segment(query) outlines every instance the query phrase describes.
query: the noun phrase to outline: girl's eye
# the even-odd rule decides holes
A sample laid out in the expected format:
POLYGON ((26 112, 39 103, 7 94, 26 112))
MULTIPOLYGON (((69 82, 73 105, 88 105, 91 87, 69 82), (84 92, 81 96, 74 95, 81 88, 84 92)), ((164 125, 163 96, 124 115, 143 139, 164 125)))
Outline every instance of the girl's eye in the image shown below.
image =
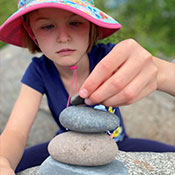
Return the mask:
POLYGON ((54 25, 45 25, 47 26, 42 26, 41 29, 46 30, 48 30, 54 28, 54 25))
POLYGON ((70 22, 70 25, 73 26, 79 26, 83 23, 82 22, 78 22, 74 21, 76 22, 70 22))

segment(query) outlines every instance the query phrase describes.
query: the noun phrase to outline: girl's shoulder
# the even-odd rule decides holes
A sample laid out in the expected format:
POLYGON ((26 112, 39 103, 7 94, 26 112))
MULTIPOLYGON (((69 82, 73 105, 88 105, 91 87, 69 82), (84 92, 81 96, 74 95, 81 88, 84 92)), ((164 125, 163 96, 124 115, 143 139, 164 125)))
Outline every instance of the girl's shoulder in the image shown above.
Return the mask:
POLYGON ((108 44, 101 43, 99 43, 93 47, 90 53, 91 54, 99 54, 97 53, 105 54, 105 55, 109 53, 113 48, 116 44, 112 43, 106 43, 108 44))
POLYGON ((101 48, 112 48, 117 44, 113 43, 99 43, 95 45, 95 47, 100 49, 101 48))
POLYGON ((36 56, 32 58, 32 63, 36 64, 40 64, 46 62, 46 60, 47 58, 43 55, 39 56, 36 56))
MULTIPOLYGON (((43 55, 39 57, 33 57, 31 62, 28 66, 21 80, 21 82, 29 86, 38 91, 42 94, 46 93, 45 92, 45 84, 48 84, 44 82, 48 82, 48 76, 44 76, 49 74, 52 67, 50 69, 49 65, 51 65, 48 59, 43 55)), ((52 78, 52 75, 51 76, 52 78)))
POLYGON ((33 57, 31 61, 30 65, 34 67, 40 67, 38 68, 43 69, 44 68, 45 69, 49 67, 47 66, 52 66, 52 61, 48 59, 45 55, 42 55, 38 57, 33 57))
POLYGON ((91 51, 88 55, 90 59, 90 61, 96 63, 96 64, 108 54, 113 48, 116 44, 108 43, 109 44, 100 43, 96 45, 91 49, 91 51))

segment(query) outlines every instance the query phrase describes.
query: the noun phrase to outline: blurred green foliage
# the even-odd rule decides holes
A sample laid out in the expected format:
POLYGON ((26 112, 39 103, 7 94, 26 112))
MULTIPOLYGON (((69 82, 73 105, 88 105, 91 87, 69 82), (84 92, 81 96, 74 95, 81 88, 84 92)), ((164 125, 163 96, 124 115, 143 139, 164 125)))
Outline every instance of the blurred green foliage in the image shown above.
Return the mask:
POLYGON ((175 58, 175 0, 112 0, 115 1, 115 8, 106 8, 107 5, 106 0, 96 0, 96 4, 97 4, 99 8, 104 10, 122 24, 122 29, 107 39, 106 38, 105 42, 115 41, 120 41, 128 38, 132 38, 138 41, 142 46, 148 50, 154 55, 158 56, 164 59, 171 59, 175 58))
MULTIPOLYGON (((119 21, 122 25, 122 29, 107 39, 103 40, 104 43, 111 42, 118 42, 128 38, 132 38, 138 41, 142 46, 148 50, 154 55, 161 57, 165 59, 171 59, 175 57, 175 0, 95 0, 96 6, 104 11, 119 21), (115 3, 109 8, 109 2, 115 3)), ((0 26, 17 8, 17 0, 10 0, 10 4, 8 0, 0 0, 0 26)), ((4 44, 0 41, 0 48, 4 44)))
MULTIPOLYGON (((10 0, 10 2, 7 0, 0 0, 0 25, 2 25, 5 20, 11 15, 12 15, 15 10, 16 12, 17 6, 17 0, 10 0)), ((6 44, 0 41, 0 48, 4 46, 6 44)))

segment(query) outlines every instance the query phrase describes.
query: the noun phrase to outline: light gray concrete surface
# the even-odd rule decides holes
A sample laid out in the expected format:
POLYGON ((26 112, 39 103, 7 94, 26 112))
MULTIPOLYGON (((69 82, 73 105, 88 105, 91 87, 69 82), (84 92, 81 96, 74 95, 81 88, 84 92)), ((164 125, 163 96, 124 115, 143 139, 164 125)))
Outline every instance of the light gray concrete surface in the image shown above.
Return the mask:
MULTIPOLYGON (((128 152, 128 153, 121 151, 119 151, 117 156, 116 159, 122 162, 127 167, 128 171, 128 175, 175 175, 175 153, 142 153, 144 152, 138 153, 134 153, 128 152)), ((35 167, 26 170, 18 174, 19 175, 39 175, 39 167, 35 167)), ((53 175, 51 174, 53 173, 49 174, 47 175, 53 175)))
MULTIPOLYGON (((175 145, 175 98, 167 94, 160 92, 154 92, 149 96, 132 105, 126 106, 121 107, 121 110, 128 135, 132 137, 152 139, 170 144, 175 145)), ((21 83, 20 82, 22 76, 26 68, 31 60, 32 56, 27 49, 24 49, 10 45, 0 50, 0 97, 0 131, 1 133, 7 121, 14 104, 18 95, 20 88, 21 83)), ((32 128, 27 144, 27 146, 35 145, 35 144, 50 140, 57 130, 58 128, 51 116, 48 109, 47 105, 46 98, 44 97, 36 120, 32 128)))

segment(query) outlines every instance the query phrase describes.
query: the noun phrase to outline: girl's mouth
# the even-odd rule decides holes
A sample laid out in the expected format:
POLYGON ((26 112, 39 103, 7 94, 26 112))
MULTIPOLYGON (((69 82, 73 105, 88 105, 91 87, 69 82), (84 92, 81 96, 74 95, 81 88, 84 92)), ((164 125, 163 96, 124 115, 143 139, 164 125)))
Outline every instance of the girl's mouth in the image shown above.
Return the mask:
POLYGON ((56 53, 63 56, 67 56, 73 54, 73 52, 76 50, 72 49, 66 49, 68 48, 64 49, 62 49, 56 53))

